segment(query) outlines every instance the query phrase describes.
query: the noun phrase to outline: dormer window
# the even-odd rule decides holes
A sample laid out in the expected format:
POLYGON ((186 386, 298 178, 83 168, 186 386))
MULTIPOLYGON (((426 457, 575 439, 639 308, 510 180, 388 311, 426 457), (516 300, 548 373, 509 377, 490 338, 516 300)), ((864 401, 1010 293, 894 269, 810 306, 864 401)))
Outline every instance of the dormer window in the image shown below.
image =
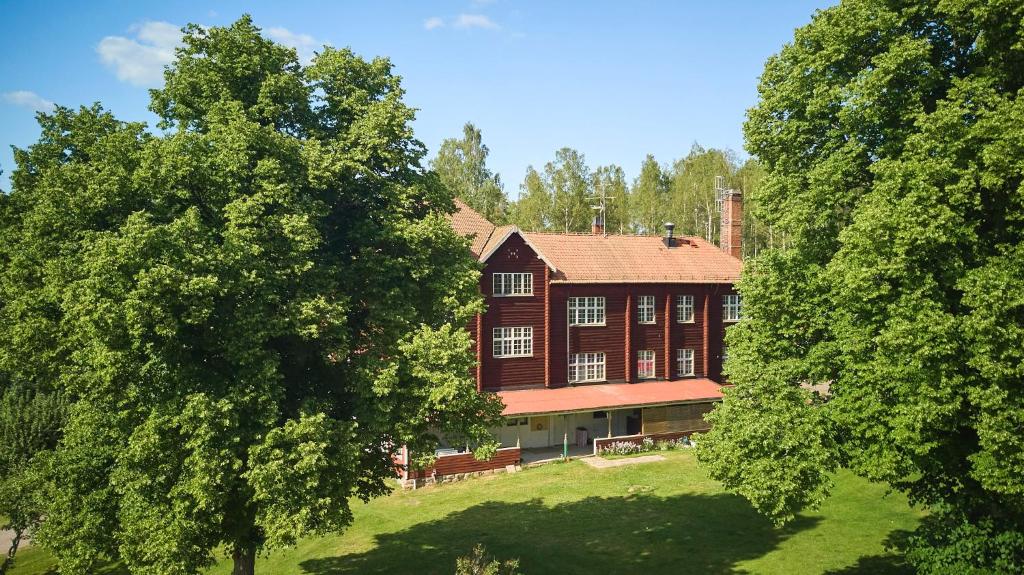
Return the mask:
POLYGON ((533 295, 533 290, 532 273, 492 273, 493 296, 528 296, 533 295))
POLYGON ((638 301, 638 323, 645 324, 651 324, 655 323, 655 298, 652 294, 645 296, 639 296, 638 301))

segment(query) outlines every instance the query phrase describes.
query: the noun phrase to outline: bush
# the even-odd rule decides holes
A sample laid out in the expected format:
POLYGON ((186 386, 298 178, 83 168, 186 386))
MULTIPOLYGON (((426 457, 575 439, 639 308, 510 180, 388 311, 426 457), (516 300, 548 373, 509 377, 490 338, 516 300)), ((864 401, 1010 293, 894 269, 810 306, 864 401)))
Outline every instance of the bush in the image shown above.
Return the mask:
POLYGON ((667 451, 676 449, 692 447, 693 444, 688 436, 684 436, 680 439, 656 440, 650 437, 644 437, 640 445, 631 441, 617 441, 606 444, 600 448, 599 453, 605 455, 630 455, 653 451, 667 451))
POLYGON ((601 449, 599 453, 611 455, 627 455, 639 453, 644 451, 641 445, 628 441, 616 441, 604 445, 601 449))
POLYGON ((472 554, 468 556, 458 558, 456 562, 456 568, 455 575, 520 575, 518 568, 518 560, 512 560, 502 561, 494 560, 487 556, 486 552, 483 546, 478 544, 474 548, 472 554))

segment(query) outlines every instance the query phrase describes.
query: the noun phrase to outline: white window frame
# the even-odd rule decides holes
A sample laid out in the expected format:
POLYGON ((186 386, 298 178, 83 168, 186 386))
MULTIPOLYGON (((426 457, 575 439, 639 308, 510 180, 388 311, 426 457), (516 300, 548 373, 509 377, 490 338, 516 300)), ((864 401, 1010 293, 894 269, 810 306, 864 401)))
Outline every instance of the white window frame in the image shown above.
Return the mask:
POLYGON ((695 376, 695 351, 691 348, 684 348, 680 349, 677 349, 677 372, 680 377, 686 377, 695 376))
POLYGON ((528 272, 494 272, 492 275, 492 295, 498 297, 512 297, 533 296, 533 274, 528 272))
POLYGON ((580 297, 572 297, 568 298, 568 304, 569 324, 573 326, 602 326, 606 325, 606 301, 604 296, 584 296, 580 297))
POLYGON ((655 296, 651 295, 642 295, 638 297, 637 317, 640 324, 656 324, 655 301, 655 296), (649 318, 645 317, 649 314, 649 318))
POLYGON ((694 295, 677 295, 676 309, 677 313, 677 323, 695 323, 694 304, 694 295))
POLYGON ((492 354, 494 358, 532 357, 533 353, 533 326, 525 327, 494 327, 492 333, 492 354))
POLYGON ((598 352, 594 353, 579 353, 570 355, 569 364, 569 383, 598 382, 606 380, 606 356, 604 352, 598 352))
POLYGON ((722 305, 723 322, 738 322, 740 319, 742 311, 742 307, 740 295, 736 294, 723 294, 722 305))
POLYGON ((640 379, 652 379, 656 377, 656 354, 654 350, 639 350, 637 353, 637 377, 640 379), (644 369, 645 365, 649 365, 649 370, 644 369))

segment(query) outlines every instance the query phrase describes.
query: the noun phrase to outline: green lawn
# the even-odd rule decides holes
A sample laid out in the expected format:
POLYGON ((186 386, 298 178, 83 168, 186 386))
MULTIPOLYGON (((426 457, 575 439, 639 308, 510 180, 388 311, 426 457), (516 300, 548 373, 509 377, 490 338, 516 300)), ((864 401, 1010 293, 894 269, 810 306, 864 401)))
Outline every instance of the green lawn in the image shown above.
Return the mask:
MULTIPOLYGON (((885 552, 885 541, 898 538, 915 527, 920 514, 908 508, 904 498, 845 473, 838 475, 834 495, 819 512, 805 514, 784 529, 775 529, 739 497, 725 493, 697 467, 690 452, 660 452, 667 461, 597 470, 579 462, 541 466, 512 475, 500 475, 399 493, 355 507, 355 525, 343 535, 304 540, 294 549, 278 551, 257 561, 258 574, 452 573, 456 556, 467 554, 475 543, 481 543, 497 558, 519 558, 524 574, 615 573, 673 574, 682 573, 904 573, 898 558, 885 552)), ((20 558, 17 575, 45 572, 50 561, 43 551, 29 548, 20 558)), ((230 564, 221 562, 210 573, 230 574, 230 564)))

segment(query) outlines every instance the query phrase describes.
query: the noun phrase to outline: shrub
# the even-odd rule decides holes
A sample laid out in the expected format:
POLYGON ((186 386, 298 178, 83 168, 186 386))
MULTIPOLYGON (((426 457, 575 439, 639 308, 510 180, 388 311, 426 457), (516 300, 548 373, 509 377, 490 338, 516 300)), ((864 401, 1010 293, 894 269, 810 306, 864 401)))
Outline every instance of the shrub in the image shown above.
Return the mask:
POLYGON ((694 445, 689 436, 684 436, 678 439, 656 440, 650 437, 644 437, 640 445, 631 441, 617 441, 606 444, 600 448, 599 453, 610 455, 628 455, 653 451, 666 451, 684 448, 688 448, 694 445))
POLYGON ((498 561, 488 557, 483 546, 479 544, 475 546, 471 555, 458 558, 456 562, 456 568, 455 575, 519 575, 518 566, 518 560, 498 561))

